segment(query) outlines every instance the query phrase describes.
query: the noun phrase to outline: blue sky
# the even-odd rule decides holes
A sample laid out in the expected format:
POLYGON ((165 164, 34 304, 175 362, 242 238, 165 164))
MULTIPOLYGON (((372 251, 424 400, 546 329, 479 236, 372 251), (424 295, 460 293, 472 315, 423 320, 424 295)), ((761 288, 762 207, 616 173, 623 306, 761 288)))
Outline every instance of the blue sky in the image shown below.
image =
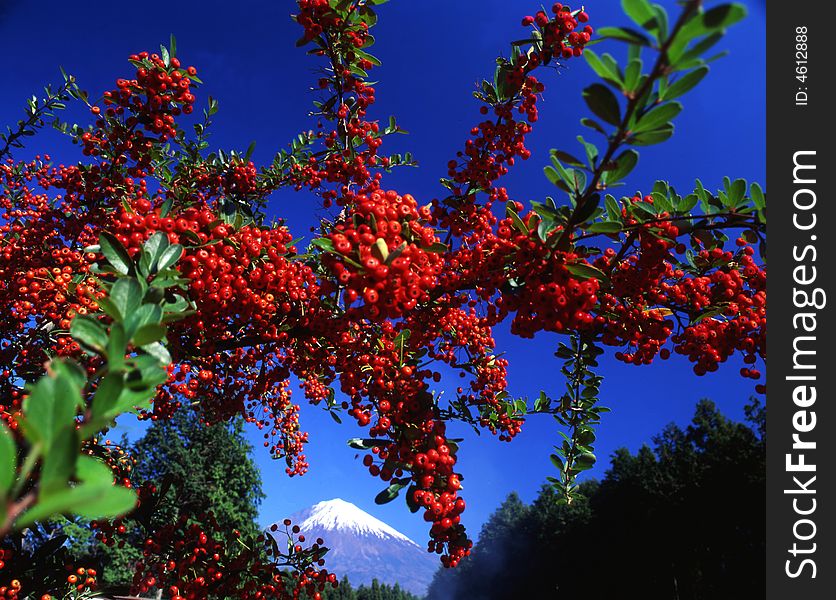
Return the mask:
MULTIPOLYGON (((4 58, 4 92, 0 98, 0 124, 17 122, 27 96, 38 93, 44 83, 60 81, 59 64, 95 96, 130 71, 126 55, 146 49, 153 51, 174 33, 181 61, 195 65, 205 84, 197 92, 199 105, 210 95, 221 101, 211 142, 213 147, 244 150, 255 139, 255 163, 266 162, 300 130, 306 129, 317 63, 294 46, 300 30, 289 18, 295 4, 287 0, 194 1, 149 5, 138 11, 129 3, 0 0, 0 49, 4 58)), ((507 54, 509 41, 521 37, 520 18, 537 10, 539 3, 516 0, 426 0, 419 2, 396 0, 381 7, 374 52, 384 63, 373 75, 380 82, 373 116, 385 120, 392 113, 410 133, 383 146, 390 151, 412 151, 421 164, 419 169, 402 169, 385 178, 385 184, 426 202, 442 194, 438 179, 480 115, 471 93, 479 79, 490 76, 496 55, 507 54)), ((765 181, 765 19, 763 2, 748 1, 749 18, 733 28, 719 46, 731 55, 713 64, 709 77, 683 100, 685 111, 676 119, 676 135, 668 142, 645 150, 624 191, 648 190, 656 179, 665 179, 684 192, 697 176, 710 188, 720 187, 723 175, 765 181)), ((736 375, 739 365, 730 363, 718 373, 698 379, 683 360, 672 360, 647 367, 632 367, 607 359, 602 362, 604 404, 614 409, 602 423, 597 450, 600 465, 592 473, 600 476, 612 451, 624 445, 634 450, 669 422, 687 423, 697 399, 710 396, 729 415, 738 419, 754 385, 736 375)), ((317 409, 302 410, 303 426, 312 433, 308 453, 311 469, 307 476, 287 479, 281 463, 270 461, 257 433, 251 435, 268 496, 260 511, 266 524, 326 498, 341 497, 380 517, 422 544, 426 536, 426 524, 397 500, 384 508, 375 506, 372 498, 384 486, 366 473, 344 440, 360 433, 352 424, 338 426, 317 409)), ((512 444, 466 433, 459 460, 468 506, 465 518, 472 535, 511 490, 530 502, 546 476, 554 474, 548 456, 557 437, 554 421, 543 417, 531 420, 512 444)), ((572 60, 562 73, 545 73, 546 95, 540 106, 540 120, 528 141, 532 159, 519 163, 504 182, 514 199, 525 202, 556 193, 541 173, 551 147, 579 153, 575 136, 595 137, 577 121, 587 114, 580 91, 593 79, 583 60, 572 60)), ((562 389, 557 363, 552 356, 558 337, 540 334, 533 341, 516 339, 500 328, 497 343, 509 359, 510 390, 517 396, 562 389)), ((294 234, 304 236, 316 217, 314 197, 289 191, 276 195, 270 208, 286 218, 294 234)), ((57 162, 76 160, 72 146, 49 131, 18 156, 49 151, 57 162)), ((616 0, 587 3, 592 26, 627 25, 616 0)), ((673 13, 674 2, 662 2, 673 13)), ((613 49, 614 42, 595 49, 613 49)))

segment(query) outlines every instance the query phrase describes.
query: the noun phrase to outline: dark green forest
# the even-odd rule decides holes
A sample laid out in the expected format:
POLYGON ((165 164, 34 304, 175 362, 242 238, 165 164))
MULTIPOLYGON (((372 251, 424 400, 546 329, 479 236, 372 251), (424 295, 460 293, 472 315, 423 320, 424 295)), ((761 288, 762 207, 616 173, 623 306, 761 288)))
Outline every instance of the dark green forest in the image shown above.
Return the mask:
POLYGON ((698 600, 751 599, 764 597, 765 507, 765 409, 756 402, 746 407, 747 423, 735 423, 723 416, 712 402, 703 399, 697 406, 692 422, 683 429, 671 424, 634 455, 624 448, 615 453, 603 480, 582 483, 582 495, 570 505, 560 503, 552 487, 544 485, 534 503, 526 506, 515 493, 510 495, 484 526, 472 555, 455 570, 439 570, 431 586, 426 600, 591 599, 698 600))
MULTIPOLYGON (((141 459, 133 467, 131 478, 135 485, 149 482, 164 491, 153 515, 152 528, 156 523, 173 522, 181 515, 189 515, 191 522, 202 522, 202 516, 211 512, 223 531, 239 530, 243 535, 254 535, 260 530, 257 523, 258 507, 263 497, 260 472, 251 457, 252 448, 243 436, 242 423, 207 425, 201 424, 197 413, 178 410, 170 420, 155 421, 140 439, 132 444, 121 441, 130 454, 141 459)), ((102 588, 110 592, 127 593, 132 581, 135 562, 142 559, 142 544, 147 534, 139 519, 125 519, 126 532, 118 536, 118 543, 105 547, 94 539, 88 523, 83 521, 64 522, 57 525, 69 538, 72 562, 96 566, 101 575, 102 588)))
POLYGON ((328 587, 321 593, 322 600, 419 600, 419 597, 401 589, 397 583, 393 586, 379 583, 375 578, 370 585, 364 585, 354 588, 347 578, 343 578, 336 589, 328 587))

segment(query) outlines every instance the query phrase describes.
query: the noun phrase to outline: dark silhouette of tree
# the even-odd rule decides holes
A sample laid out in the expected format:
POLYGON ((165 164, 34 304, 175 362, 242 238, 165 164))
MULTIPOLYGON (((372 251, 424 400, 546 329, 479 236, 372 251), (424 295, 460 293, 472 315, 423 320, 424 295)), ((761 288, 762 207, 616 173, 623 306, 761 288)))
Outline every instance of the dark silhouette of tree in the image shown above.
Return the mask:
POLYGON ((322 600, 419 600, 419 597, 406 591, 401 589, 397 583, 392 586, 380 582, 374 578, 370 586, 362 585, 355 589, 351 585, 347 577, 343 577, 337 589, 327 587, 321 594, 322 600))
POLYGON ((439 571, 430 588, 427 600, 526 598, 611 598, 640 597, 651 600, 713 600, 763 597, 764 570, 765 410, 756 401, 746 409, 749 426, 726 419, 709 400, 699 402, 691 423, 684 429, 670 425, 634 455, 625 449, 617 451, 602 482, 584 482, 581 496, 570 505, 561 502, 551 486, 544 486, 534 503, 526 508, 513 493, 486 524, 470 559, 458 570, 439 571))

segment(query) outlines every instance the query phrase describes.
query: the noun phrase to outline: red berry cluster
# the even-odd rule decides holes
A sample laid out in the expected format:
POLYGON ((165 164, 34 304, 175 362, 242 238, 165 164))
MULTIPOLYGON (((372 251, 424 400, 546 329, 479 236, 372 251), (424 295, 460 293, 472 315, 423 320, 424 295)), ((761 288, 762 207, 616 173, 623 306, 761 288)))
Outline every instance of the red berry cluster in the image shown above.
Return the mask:
POLYGON ((327 550, 320 539, 309 547, 303 547, 304 537, 300 535, 296 541, 291 538, 287 553, 281 553, 266 533, 258 539, 238 542, 239 532, 222 532, 211 514, 197 516, 201 524, 193 522, 184 514, 174 523, 164 525, 144 541, 143 561, 137 565, 133 583, 133 593, 146 594, 153 589, 163 589, 171 600, 203 600, 210 597, 235 597, 244 600, 296 600, 306 594, 311 598, 327 586, 336 584, 336 576, 316 567, 323 563, 322 557, 327 550), (298 567, 293 573, 280 570, 280 565, 298 567))
POLYGON ((546 56, 560 57, 565 59, 581 55, 585 44, 589 42, 593 31, 591 27, 587 25, 580 31, 576 30, 580 23, 585 23, 589 20, 587 13, 580 11, 573 12, 569 7, 560 3, 556 3, 551 6, 552 18, 543 10, 537 12, 534 16, 525 16, 522 21, 523 26, 536 25, 541 33, 546 56))
MULTIPOLYGON (((656 222, 639 224, 635 219, 627 219, 627 226, 637 227, 638 251, 614 263, 617 253, 609 248, 594 264, 611 274, 611 286, 601 299, 601 315, 596 318, 604 344, 627 345, 628 351, 616 353, 616 358, 635 365, 650 364, 657 354, 664 359, 670 357, 670 350, 664 347, 669 340, 673 342, 673 351, 688 357, 699 376, 714 371, 733 354, 740 352, 745 363, 750 365, 765 357, 765 272, 753 259, 754 251, 743 237, 737 240, 738 250, 735 254, 719 246, 698 251, 692 258, 693 266, 687 271, 678 266, 680 262, 675 255, 685 252, 678 227, 669 221, 670 215, 663 211, 656 222), (680 332, 674 333, 677 324, 669 316, 687 314, 688 321, 680 324, 680 332)), ((756 380, 760 375, 759 370, 746 367, 740 373, 756 380)), ((653 203, 652 196, 635 196, 629 201, 653 203)), ((694 237, 693 244, 703 243, 694 237)))
POLYGON ((117 80, 117 89, 104 94, 104 105, 114 107, 105 112, 110 115, 121 115, 126 108, 134 115, 126 121, 125 125, 130 128, 140 125, 146 130, 158 136, 161 142, 175 137, 178 133, 173 120, 180 114, 191 114, 195 98, 191 91, 192 79, 197 73, 195 67, 181 68, 180 60, 175 57, 170 58, 168 64, 159 55, 142 52, 129 57, 137 67, 135 79, 128 80, 122 79, 117 80))
POLYGON ((553 6, 554 19, 550 19, 542 10, 534 17, 526 17, 523 21, 524 26, 535 24, 539 27, 542 41, 532 52, 522 52, 500 72, 505 81, 498 89, 499 95, 495 100, 485 98, 486 104, 479 109, 482 115, 492 112, 496 119, 484 121, 472 129, 463 151, 457 152, 457 159, 448 162, 448 174, 453 185, 453 196, 444 202, 433 201, 433 215, 444 228, 449 228, 453 235, 461 235, 484 226, 484 214, 489 213, 492 202, 508 200, 504 189, 495 187, 495 182, 514 165, 516 157, 528 159, 531 153, 525 146, 525 137, 533 130, 530 124, 537 121, 537 95, 544 91, 544 85, 530 73, 558 57, 565 59, 581 55, 585 44, 590 40, 592 29, 588 24, 581 32, 575 31, 579 23, 588 21, 586 13, 580 12, 574 16, 568 7, 558 3, 553 6), (486 191, 489 199, 482 209, 475 206, 475 197, 478 190, 486 191), (517 121, 514 114, 515 110, 526 117, 527 122, 517 121))
POLYGON ((375 318, 398 318, 421 302, 427 301, 441 269, 441 256, 427 248, 438 242, 434 231, 423 223, 429 212, 425 206, 419 209, 414 198, 409 193, 402 196, 392 190, 386 192, 378 191, 357 198, 355 203, 329 236, 334 252, 327 254, 324 261, 345 291, 345 305, 350 306, 360 299, 363 307, 349 312, 353 315, 375 318))

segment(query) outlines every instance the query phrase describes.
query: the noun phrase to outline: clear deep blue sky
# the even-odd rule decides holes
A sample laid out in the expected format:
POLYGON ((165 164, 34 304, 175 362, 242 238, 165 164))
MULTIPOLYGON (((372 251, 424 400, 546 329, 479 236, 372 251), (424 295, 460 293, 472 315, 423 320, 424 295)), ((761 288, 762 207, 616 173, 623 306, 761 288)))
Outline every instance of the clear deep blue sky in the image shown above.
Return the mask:
MULTIPOLYGON (((129 53, 155 49, 175 33, 180 59, 196 66, 205 84, 198 90, 198 105, 211 95, 221 101, 211 142, 214 147, 243 150, 255 139, 255 162, 265 162, 298 131, 309 127, 310 87, 317 63, 294 46, 300 30, 289 18, 295 3, 288 0, 186 0, 158 4, 0 0, 0 49, 4 58, 4 88, 0 101, 0 124, 17 122, 25 99, 48 82, 60 82, 60 64, 95 96, 132 71, 125 60, 129 53)), ((508 51, 508 41, 521 38, 520 18, 537 10, 539 3, 517 0, 396 0, 381 7, 374 52, 384 63, 373 76, 380 81, 373 115, 384 121, 392 113, 410 133, 383 147, 393 151, 412 150, 422 167, 394 172, 384 182, 425 202, 442 193, 437 180, 479 116, 471 93, 477 80, 491 75, 495 57, 508 51)), ((765 174, 765 21, 763 1, 748 0, 749 18, 733 28, 719 46, 732 54, 714 64, 707 80, 685 98, 672 141, 646 149, 625 190, 649 189, 655 179, 665 179, 684 192, 697 176, 709 187, 718 187, 724 174, 763 182, 765 174)), ((608 359, 602 363, 604 404, 615 409, 602 423, 597 450, 599 465, 592 474, 600 476, 612 452, 621 445, 635 450, 670 421, 686 424, 698 399, 712 397, 728 415, 738 419, 754 385, 736 375, 739 365, 730 363, 714 375, 697 379, 684 361, 672 360, 648 367, 630 367, 608 359)), ((315 408, 302 412, 303 426, 312 433, 308 453, 311 470, 307 475, 288 480, 281 464, 269 460, 256 432, 251 434, 267 497, 260 512, 264 523, 281 518, 320 500, 341 497, 380 517, 422 544, 426 536, 425 523, 398 500, 384 507, 374 506, 373 496, 384 486, 366 473, 344 440, 359 433, 353 424, 337 425, 315 408)), ((554 473, 548 456, 558 436, 551 418, 532 419, 511 445, 467 433, 458 464, 465 476, 466 520, 472 535, 511 490, 530 502, 546 476, 554 473)), ((594 136, 577 123, 586 113, 580 93, 592 78, 583 60, 573 60, 562 74, 545 73, 546 95, 540 106, 542 116, 528 143, 534 154, 504 181, 515 200, 537 200, 555 192, 541 173, 552 147, 579 153, 575 135, 594 136)), ((562 385, 553 354, 557 336, 540 334, 534 341, 519 340, 500 329, 497 343, 510 360, 510 388, 515 395, 535 395, 542 389, 559 393, 562 385)), ((285 215, 294 234, 304 236, 315 218, 314 197, 287 191, 274 197, 273 212, 285 215)), ((70 144, 50 133, 36 140, 20 157, 48 150, 58 162, 77 159, 70 144)), ((628 24, 616 0, 587 3, 593 26, 628 24)))

